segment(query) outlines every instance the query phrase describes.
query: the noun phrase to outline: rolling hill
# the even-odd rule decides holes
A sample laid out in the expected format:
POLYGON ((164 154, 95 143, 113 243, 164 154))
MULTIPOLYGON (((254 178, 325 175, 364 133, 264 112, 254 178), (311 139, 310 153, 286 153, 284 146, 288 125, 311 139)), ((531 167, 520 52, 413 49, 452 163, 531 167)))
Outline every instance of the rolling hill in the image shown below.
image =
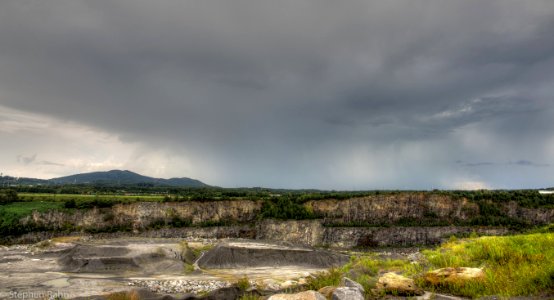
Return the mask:
POLYGON ((27 185, 56 185, 79 184, 109 185, 109 186, 132 185, 168 186, 177 187, 208 187, 210 186, 198 180, 185 177, 179 178, 173 178, 167 179, 150 177, 142 175, 126 170, 113 170, 109 171, 85 173, 72 175, 45 180, 29 178, 1 177, 0 181, 4 181, 8 180, 10 184, 27 185))

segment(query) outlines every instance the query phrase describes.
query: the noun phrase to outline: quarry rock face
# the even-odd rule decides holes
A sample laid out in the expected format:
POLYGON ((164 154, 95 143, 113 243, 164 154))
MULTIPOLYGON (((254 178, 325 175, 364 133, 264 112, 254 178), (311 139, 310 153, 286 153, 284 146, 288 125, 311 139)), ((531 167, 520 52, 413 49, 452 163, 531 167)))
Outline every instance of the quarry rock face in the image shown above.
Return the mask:
POLYGON ((326 233, 321 221, 307 220, 292 220, 288 221, 268 220, 263 220, 257 223, 257 232, 256 239, 283 241, 297 244, 312 245, 310 246, 321 245, 323 242, 325 233, 326 233))
MULTIPOLYGON (((159 238, 187 238, 192 237, 209 239, 242 238, 265 240, 281 241, 310 246, 324 246, 349 249, 355 247, 405 246, 438 244, 453 235, 465 235, 475 232, 482 235, 502 235, 510 232, 507 228, 497 227, 442 226, 430 227, 325 227, 318 221, 287 221, 267 220, 259 223, 254 228, 247 225, 206 227, 162 228, 163 229, 141 231, 136 233, 128 232, 102 233, 94 234, 96 238, 138 237, 159 238), (308 226, 311 230, 304 230, 303 224, 308 226)), ((15 243, 33 243, 58 236, 68 235, 62 232, 42 231, 29 233, 18 237, 3 237, 4 242, 15 243)))
POLYGON ((500 227, 480 227, 458 226, 423 226, 419 227, 329 227, 325 229, 321 244, 341 248, 364 247, 399 246, 422 245, 437 244, 453 235, 468 234, 475 232, 479 234, 490 235, 502 235, 508 233, 508 229, 500 227))
POLYGON ((262 203, 258 201, 241 200, 224 201, 194 201, 161 203, 157 202, 141 202, 125 204, 117 204, 112 207, 104 208, 95 208, 84 210, 77 210, 70 212, 59 211, 35 212, 23 222, 32 222, 38 225, 54 228, 62 228, 69 223, 72 227, 100 229, 110 227, 117 227, 138 230, 144 230, 154 223, 163 220, 170 220, 174 218, 188 221, 193 225, 208 222, 228 222, 244 223, 252 221, 260 212, 262 203))
MULTIPOLYGON (((464 198, 455 198, 445 195, 427 193, 403 192, 395 194, 386 194, 340 200, 330 199, 308 201, 303 205, 320 219, 313 220, 258 220, 264 201, 240 200, 166 202, 141 202, 126 204, 117 204, 112 207, 64 211, 35 212, 19 221, 22 226, 31 225, 44 231, 13 237, 0 237, 0 242, 7 243, 35 242, 70 232, 99 232, 99 236, 116 237, 124 232, 125 236, 162 237, 184 237, 195 236, 205 238, 242 238, 284 241, 313 246, 326 246, 343 248, 385 246, 403 246, 439 243, 450 236, 475 232, 479 234, 496 235, 509 233, 508 229, 501 227, 459 226, 479 215, 479 205, 464 198), (188 227, 172 227, 160 228, 154 224, 168 224, 175 219, 185 222, 188 227), (203 224, 221 224, 235 225, 203 227, 203 224)), ((524 208, 514 202, 498 203, 500 210, 507 217, 519 222, 530 224, 545 224, 554 222, 554 208, 524 208)))
POLYGON ((466 220, 478 213, 479 208, 476 204, 464 199, 454 199, 448 196, 438 195, 426 193, 401 193, 397 194, 386 194, 340 200, 329 199, 309 201, 306 205, 310 207, 315 214, 321 216, 330 223, 338 223, 367 222, 371 224, 390 224, 405 218, 422 219, 426 217, 455 219, 458 220, 466 220))

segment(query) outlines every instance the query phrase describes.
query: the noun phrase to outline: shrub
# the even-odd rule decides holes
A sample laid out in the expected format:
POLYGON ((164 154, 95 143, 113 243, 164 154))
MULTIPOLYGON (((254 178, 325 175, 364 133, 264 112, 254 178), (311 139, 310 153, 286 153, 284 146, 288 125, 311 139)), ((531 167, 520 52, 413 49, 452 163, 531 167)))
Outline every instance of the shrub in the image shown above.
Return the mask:
POLYGON ((304 206, 300 200, 287 196, 283 196, 281 197, 277 197, 264 200, 260 214, 261 218, 291 219, 311 219, 315 218, 315 216, 312 211, 311 211, 304 206))
POLYGON ((18 195, 16 191, 11 189, 6 189, 8 190, 0 190, 0 205, 5 204, 13 203, 18 201, 18 195))
POLYGON ((246 277, 242 277, 237 281, 236 286, 242 291, 246 291, 250 286, 250 282, 248 278, 246 277))

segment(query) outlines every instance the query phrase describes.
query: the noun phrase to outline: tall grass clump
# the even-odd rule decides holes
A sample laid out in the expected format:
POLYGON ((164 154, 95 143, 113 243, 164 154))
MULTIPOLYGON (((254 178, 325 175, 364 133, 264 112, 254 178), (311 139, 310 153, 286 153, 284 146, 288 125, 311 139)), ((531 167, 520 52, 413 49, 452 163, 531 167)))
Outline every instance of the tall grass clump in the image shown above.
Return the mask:
POLYGON ((306 288, 313 290, 318 290, 323 287, 328 286, 339 286, 342 278, 346 276, 361 284, 369 297, 371 294, 371 290, 374 289, 380 274, 387 272, 396 272, 401 273, 407 276, 412 276, 420 273, 422 269, 420 265, 410 263, 410 261, 401 259, 383 259, 373 254, 362 254, 364 255, 352 256, 349 262, 340 268, 332 268, 325 272, 316 273, 314 277, 309 278, 306 288))
POLYGON ((327 271, 318 273, 313 277, 309 277, 307 283, 307 288, 311 290, 318 290, 326 286, 338 286, 343 276, 343 271, 338 268, 332 268, 327 271))
POLYGON ((485 275, 482 281, 461 285, 442 285, 438 288, 454 294, 472 297, 487 295, 514 296, 537 295, 554 292, 554 233, 537 233, 533 234, 496 237, 482 237, 449 242, 434 250, 427 250, 423 252, 429 262, 431 268, 460 267, 476 267, 483 268, 485 275))

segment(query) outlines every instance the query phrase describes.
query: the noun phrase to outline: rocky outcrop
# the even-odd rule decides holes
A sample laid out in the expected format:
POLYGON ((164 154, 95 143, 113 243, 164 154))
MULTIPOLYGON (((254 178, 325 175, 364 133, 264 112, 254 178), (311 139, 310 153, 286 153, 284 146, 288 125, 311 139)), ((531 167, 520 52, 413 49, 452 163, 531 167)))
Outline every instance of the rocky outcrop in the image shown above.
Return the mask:
POLYGON ((485 278, 485 274, 481 268, 475 268, 459 267, 457 268, 443 268, 435 270, 429 272, 424 275, 424 280, 428 283, 432 285, 437 285, 452 284, 461 285, 467 282, 483 280, 485 278))

